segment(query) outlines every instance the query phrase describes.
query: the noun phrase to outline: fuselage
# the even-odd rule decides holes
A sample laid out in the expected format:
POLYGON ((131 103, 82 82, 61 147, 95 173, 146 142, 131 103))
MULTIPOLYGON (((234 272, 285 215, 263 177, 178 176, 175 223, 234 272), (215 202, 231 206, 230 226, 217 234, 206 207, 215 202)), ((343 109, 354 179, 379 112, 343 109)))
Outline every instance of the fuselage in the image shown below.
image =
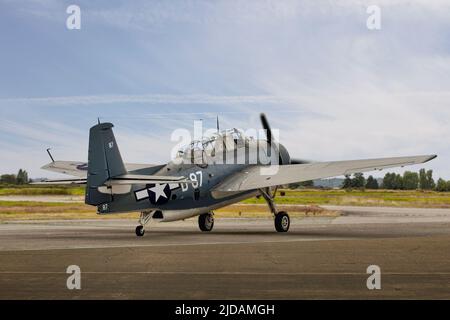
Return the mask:
POLYGON ((286 150, 282 145, 272 146, 272 152, 268 155, 266 141, 257 140, 235 141, 230 145, 220 142, 220 147, 216 144, 214 151, 200 150, 189 150, 167 164, 159 167, 143 168, 129 173, 162 176, 182 176, 189 179, 190 183, 155 185, 137 185, 129 186, 129 189, 124 189, 113 192, 113 202, 99 207, 99 214, 123 213, 133 211, 139 212, 146 211, 159 211, 163 214, 159 221, 171 221, 183 219, 209 212, 255 196, 259 190, 251 190, 243 192, 228 193, 220 195, 214 193, 214 188, 231 176, 237 174, 250 166, 265 164, 273 164, 289 157, 288 153, 278 152, 278 150, 286 150))

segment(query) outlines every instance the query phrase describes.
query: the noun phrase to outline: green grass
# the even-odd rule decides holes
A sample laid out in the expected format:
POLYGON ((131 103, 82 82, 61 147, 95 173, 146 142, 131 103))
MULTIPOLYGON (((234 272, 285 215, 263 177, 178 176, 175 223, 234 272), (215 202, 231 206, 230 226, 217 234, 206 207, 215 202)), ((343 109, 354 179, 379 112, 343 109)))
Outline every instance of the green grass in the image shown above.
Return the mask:
POLYGON ((59 187, 35 186, 31 185, 29 186, 14 186, 0 187, 0 196, 17 195, 26 195, 30 196, 35 195, 67 195, 80 196, 84 195, 85 189, 82 187, 59 187))
MULTIPOLYGON (((350 191, 342 190, 327 190, 304 189, 300 190, 283 190, 286 196, 280 196, 280 190, 275 201, 279 204, 320 205, 343 205, 376 206, 411 207, 425 207, 450 208, 450 192, 418 191, 419 190, 408 191, 386 190, 365 190, 367 191, 355 190, 350 191)), ((71 187, 59 186, 55 187, 26 185, 28 186, 8 186, 0 187, 0 196, 19 195, 27 196, 52 195, 84 196, 84 187, 71 187)), ((242 202, 248 204, 266 204, 263 199, 252 198, 242 202)))
POLYGON ((49 202, 26 201, 0 201, 0 208, 13 207, 39 207, 43 208, 52 207, 61 207, 69 205, 67 203, 49 202))
MULTIPOLYGON (((334 216, 340 213, 321 209, 316 206, 325 205, 385 206, 398 207, 445 208, 450 208, 450 192, 443 193, 430 191, 394 191, 390 190, 364 191, 356 190, 352 191, 338 190, 318 190, 307 189, 303 190, 283 190, 284 196, 277 194, 276 201, 279 209, 287 210, 299 217, 316 216, 334 216), (283 207, 283 205, 296 205, 306 205, 294 207, 283 207)), ((4 221, 35 219, 90 219, 137 218, 136 213, 121 215, 100 216, 96 214, 96 208, 86 205, 82 201, 69 203, 59 202, 16 201, 12 197, 9 201, 0 201, 0 223, 4 221)), ((217 210, 218 217, 266 217, 271 216, 263 199, 252 198, 235 205, 217 210), (250 204, 262 204, 253 206, 250 204)), ((0 189, 0 195, 83 195, 84 191, 82 188, 56 188, 9 187, 0 189)))
POLYGON ((87 206, 83 203, 66 203, 46 202, 24 201, 0 201, 0 222, 15 219, 50 219, 55 218, 59 219, 74 218, 96 218, 96 211, 94 207, 87 206))
MULTIPOLYGON (((81 219, 137 219, 139 213, 131 213, 116 215, 97 215, 95 207, 88 206, 82 203, 55 203, 28 201, 0 201, 0 223, 15 220, 41 220, 62 219, 66 220, 81 219)), ((267 206, 235 204, 215 211, 217 218, 270 218, 271 214, 267 206)), ((311 206, 304 206, 293 208, 284 208, 282 205, 278 207, 281 210, 289 210, 292 217, 324 216, 329 217, 334 217, 340 214, 338 212, 326 210, 319 207, 311 206)))
MULTIPOLYGON (((284 190, 286 196, 280 196, 280 192, 277 193, 276 203, 281 204, 323 205, 347 205, 370 206, 418 207, 450 208, 450 192, 418 191, 376 190, 364 191, 356 190, 352 191, 340 190, 310 190, 284 190)), ((263 199, 252 198, 244 201, 244 203, 252 204, 265 203, 263 199)))

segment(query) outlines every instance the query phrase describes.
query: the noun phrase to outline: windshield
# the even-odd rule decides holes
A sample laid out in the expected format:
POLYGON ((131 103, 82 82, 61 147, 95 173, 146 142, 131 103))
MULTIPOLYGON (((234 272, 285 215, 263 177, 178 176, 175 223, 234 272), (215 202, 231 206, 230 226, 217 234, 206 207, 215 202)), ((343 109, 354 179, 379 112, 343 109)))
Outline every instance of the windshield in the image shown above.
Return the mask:
POLYGON ((245 146, 249 139, 238 129, 228 129, 230 130, 223 131, 210 137, 199 140, 192 141, 189 145, 183 147, 178 151, 177 156, 185 159, 192 158, 190 159, 203 158, 206 156, 210 157, 214 157, 218 152, 223 150, 228 151, 245 146))

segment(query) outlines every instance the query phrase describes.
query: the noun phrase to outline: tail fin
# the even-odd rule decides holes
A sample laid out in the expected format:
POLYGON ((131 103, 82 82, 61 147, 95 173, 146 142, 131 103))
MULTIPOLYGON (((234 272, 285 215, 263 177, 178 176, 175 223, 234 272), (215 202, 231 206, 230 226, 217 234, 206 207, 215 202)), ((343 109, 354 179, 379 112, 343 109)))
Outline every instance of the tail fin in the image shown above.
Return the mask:
POLYGON ((95 126, 90 129, 88 164, 88 172, 85 203, 91 205, 99 205, 112 202, 112 195, 99 192, 98 187, 103 185, 108 180, 117 176, 123 175, 127 173, 126 169, 121 156, 112 129, 114 124, 108 123, 102 123, 95 126))

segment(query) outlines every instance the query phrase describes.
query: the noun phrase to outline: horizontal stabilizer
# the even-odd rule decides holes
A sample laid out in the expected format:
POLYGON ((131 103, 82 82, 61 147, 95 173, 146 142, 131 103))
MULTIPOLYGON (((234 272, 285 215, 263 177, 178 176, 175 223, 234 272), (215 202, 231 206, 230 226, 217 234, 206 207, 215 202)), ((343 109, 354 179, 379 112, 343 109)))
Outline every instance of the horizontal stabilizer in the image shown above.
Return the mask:
MULTIPOLYGON (((40 168, 47 171, 60 173, 78 177, 83 178, 87 178, 88 166, 87 162, 75 161, 54 161, 40 168)), ((156 167, 160 167, 160 165, 152 164, 143 164, 129 163, 125 163, 125 166, 128 172, 131 171, 155 168, 156 167)))
POLYGON ((131 185, 135 184, 137 185, 142 184, 140 185, 149 184, 156 184, 179 183, 192 183, 192 181, 183 177, 164 176, 146 175, 123 175, 121 176, 115 177, 107 181, 105 185, 109 186, 116 185, 131 185))
MULTIPOLYGON (((107 180, 104 184, 104 186, 125 185, 135 185, 158 184, 169 184, 176 183, 174 184, 185 183, 192 183, 192 181, 183 177, 164 176, 146 175, 123 175, 107 180)), ((62 179, 60 180, 47 180, 31 183, 34 185, 82 185, 87 183, 87 179, 62 179)))
POLYGON ((60 173, 74 176, 86 178, 87 176, 87 163, 78 161, 54 161, 48 164, 47 164, 40 169, 42 169, 48 171, 60 173))
POLYGON ((60 180, 46 180, 37 182, 29 183, 32 185, 83 185, 87 183, 87 180, 85 179, 62 179, 60 180))

